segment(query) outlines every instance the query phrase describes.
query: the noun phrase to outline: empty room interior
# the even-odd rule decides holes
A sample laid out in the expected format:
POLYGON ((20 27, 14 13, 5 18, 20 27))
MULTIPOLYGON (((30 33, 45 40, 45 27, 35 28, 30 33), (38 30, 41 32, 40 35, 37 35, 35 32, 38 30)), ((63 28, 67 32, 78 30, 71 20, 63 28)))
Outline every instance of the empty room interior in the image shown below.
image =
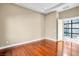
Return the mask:
POLYGON ((79 49, 78 51, 79 47, 79 4, 77 3, 0 3, 0 56, 79 56, 79 49))

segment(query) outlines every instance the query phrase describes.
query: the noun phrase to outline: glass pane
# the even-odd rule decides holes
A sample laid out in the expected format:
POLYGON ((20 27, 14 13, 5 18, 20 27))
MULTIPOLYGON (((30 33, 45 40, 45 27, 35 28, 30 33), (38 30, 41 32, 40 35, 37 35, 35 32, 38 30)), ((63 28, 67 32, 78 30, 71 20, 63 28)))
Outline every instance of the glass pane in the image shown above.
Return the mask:
POLYGON ((71 34, 64 34, 64 36, 71 38, 71 34))
POLYGON ((71 29, 64 29, 65 34, 67 31, 67 33, 71 33, 71 29))
POLYGON ((68 23, 71 23, 71 20, 68 20, 68 23))
POLYGON ((70 32, 68 33, 71 33, 71 29, 67 30, 70 32))
POLYGON ((71 34, 68 34, 68 37, 71 37, 71 34))
POLYGON ((63 26, 65 27, 63 28, 71 28, 71 24, 67 24, 63 26))
POLYGON ((79 22, 79 19, 76 19, 71 21, 74 22, 72 23, 79 22))
POLYGON ((69 24, 68 25, 67 23, 66 28, 69 28, 69 24))
POLYGON ((64 36, 68 35, 64 33, 64 36))
POLYGON ((64 32, 67 32, 67 29, 64 29, 64 32))
POLYGON ((79 24, 74 24, 73 23, 72 28, 79 28, 79 24))
POLYGON ((72 38, 78 38, 79 40, 79 34, 72 34, 72 38))
POLYGON ((66 29, 67 33, 69 32, 69 29, 66 29))
POLYGON ((64 23, 68 23, 67 19, 65 22, 64 20, 64 23))
POLYGON ((72 29, 72 33, 79 33, 79 29, 72 29))
POLYGON ((67 28, 67 25, 64 25, 64 28, 67 28))
POLYGON ((71 28, 71 24, 70 23, 68 27, 71 28))
POLYGON ((65 23, 71 23, 71 20, 67 20, 65 21, 63 22, 65 23))
POLYGON ((64 34, 65 36, 69 36, 70 34, 66 32, 64 34))

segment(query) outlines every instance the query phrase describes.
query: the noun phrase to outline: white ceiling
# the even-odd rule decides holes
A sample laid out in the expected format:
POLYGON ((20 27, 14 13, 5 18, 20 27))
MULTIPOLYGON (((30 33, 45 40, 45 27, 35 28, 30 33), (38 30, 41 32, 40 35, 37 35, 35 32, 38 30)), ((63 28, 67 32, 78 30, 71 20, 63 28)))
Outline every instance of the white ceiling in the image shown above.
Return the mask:
POLYGON ((66 10, 73 8, 77 6, 79 6, 79 4, 77 3, 17 3, 15 4, 23 7, 26 8, 33 10, 37 12, 44 13, 45 14, 51 12, 56 11, 60 12, 66 10))

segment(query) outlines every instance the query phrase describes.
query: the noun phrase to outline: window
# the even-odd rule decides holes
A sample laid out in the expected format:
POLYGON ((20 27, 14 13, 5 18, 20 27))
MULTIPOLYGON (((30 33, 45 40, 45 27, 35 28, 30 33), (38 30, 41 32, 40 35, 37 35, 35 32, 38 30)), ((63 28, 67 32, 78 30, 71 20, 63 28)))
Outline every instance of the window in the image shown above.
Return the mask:
POLYGON ((71 19, 73 20, 68 20, 64 21, 64 36, 66 36, 72 38, 79 38, 79 19, 71 19))

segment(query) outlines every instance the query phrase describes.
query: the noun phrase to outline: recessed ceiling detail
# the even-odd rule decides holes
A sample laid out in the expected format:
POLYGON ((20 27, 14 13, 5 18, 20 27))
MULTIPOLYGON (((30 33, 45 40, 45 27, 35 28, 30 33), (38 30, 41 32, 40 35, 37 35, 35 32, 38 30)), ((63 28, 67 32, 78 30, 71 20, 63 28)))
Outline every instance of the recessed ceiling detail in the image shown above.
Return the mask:
POLYGON ((30 9, 35 11, 38 12, 46 14, 50 12, 56 11, 60 12, 74 7, 79 6, 79 4, 77 3, 16 3, 16 5, 22 6, 22 7, 30 9))

